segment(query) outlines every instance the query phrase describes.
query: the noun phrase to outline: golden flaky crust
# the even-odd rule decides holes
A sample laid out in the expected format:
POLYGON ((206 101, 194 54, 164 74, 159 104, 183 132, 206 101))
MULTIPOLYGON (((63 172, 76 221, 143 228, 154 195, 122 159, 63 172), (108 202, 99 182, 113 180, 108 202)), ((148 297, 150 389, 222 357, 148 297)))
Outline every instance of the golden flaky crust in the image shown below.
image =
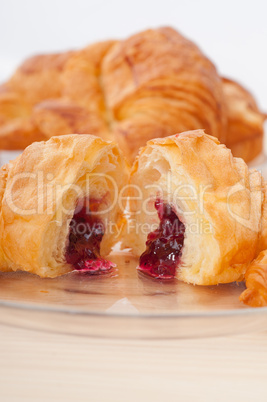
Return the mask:
POLYGON ((247 162, 256 157, 263 150, 263 124, 266 117, 259 109, 253 96, 239 84, 231 80, 224 78, 223 81, 223 89, 226 102, 228 121, 228 126, 225 143, 228 148, 230 148, 234 156, 237 156, 243 158, 247 162))
MULTIPOLYGON (((204 285, 209 285, 242 280, 248 266, 258 253, 262 235, 266 230, 266 220, 263 216, 264 186, 260 173, 256 171, 249 171, 243 160, 232 156, 231 152, 215 138, 205 134, 202 130, 198 130, 179 134, 163 139, 156 139, 148 142, 147 146, 142 149, 133 167, 131 175, 131 183, 134 189, 137 184, 142 194, 134 197, 130 204, 131 214, 131 227, 135 225, 140 228, 144 224, 155 225, 158 221, 154 206, 155 199, 160 198, 172 205, 177 214, 186 227, 184 244, 177 272, 177 278, 189 283, 204 285), (155 213, 147 215, 148 204, 155 213), (146 206, 144 213, 142 205, 146 206)), ((138 236, 129 230, 128 245, 132 246, 134 254, 140 255, 144 251, 148 231, 139 231, 138 236)))
POLYGON ((112 48, 103 61, 103 84, 106 91, 107 104, 111 110, 115 123, 112 128, 121 147, 132 160, 139 147, 152 138, 164 137, 188 129, 205 128, 211 132, 217 137, 223 138, 225 133, 225 116, 221 83, 214 66, 201 52, 197 46, 169 27, 156 30, 149 30, 133 36, 126 40, 118 43, 112 48))
POLYGON ((252 307, 262 307, 267 306, 267 250, 261 252, 257 258, 251 263, 247 270, 245 275, 246 285, 247 289, 240 295, 240 300, 246 304, 252 307))
POLYGON ((262 127, 260 112, 256 111, 253 98, 238 85, 238 97, 226 80, 222 81, 212 63, 203 54, 198 47, 171 28, 149 29, 122 41, 108 41, 94 44, 79 51, 50 55, 35 56, 24 63, 7 83, 0 88, 0 149, 13 149, 24 148, 34 140, 38 141, 56 135, 72 133, 90 133, 106 139, 116 140, 129 160, 133 160, 139 148, 152 138, 163 137, 187 130, 202 128, 224 142, 228 130, 227 140, 234 149, 236 154, 251 159, 261 149, 262 127), (257 131, 254 122, 247 130, 244 142, 240 141, 239 134, 243 136, 244 127, 247 123, 247 106, 241 110, 237 105, 244 102, 243 97, 252 99, 253 103, 254 118, 258 115, 257 131), (238 114, 238 126, 235 122, 238 114))
POLYGON ((248 267, 245 276, 246 285, 247 289, 241 294, 240 299, 244 303, 253 307, 260 307, 267 306, 267 183, 263 183, 262 211, 261 226, 260 234, 258 242, 258 246, 256 255, 257 257, 248 267))
MULTIPOLYGON (((127 170, 124 159, 115 144, 90 135, 68 135, 52 138, 46 142, 36 142, 31 145, 14 161, 0 169, 0 228, 1 232, 0 241, 0 270, 5 271, 14 270, 23 270, 37 274, 44 277, 54 277, 70 271, 73 267, 66 263, 65 252, 68 243, 69 225, 79 199, 89 198, 99 200, 99 209, 104 222, 111 222, 116 224, 121 218, 121 211, 117 203, 112 204, 115 192, 121 188, 128 181, 127 170)), ((101 245, 101 251, 103 256, 107 255, 116 239, 116 232, 110 234, 105 232, 101 245)))

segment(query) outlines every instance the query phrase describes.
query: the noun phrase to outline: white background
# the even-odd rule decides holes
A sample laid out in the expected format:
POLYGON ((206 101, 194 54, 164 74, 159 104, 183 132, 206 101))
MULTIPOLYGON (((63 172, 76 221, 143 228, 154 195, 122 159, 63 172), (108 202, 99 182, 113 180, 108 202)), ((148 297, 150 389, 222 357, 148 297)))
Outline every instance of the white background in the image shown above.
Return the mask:
POLYGON ((267 0, 242 1, 190 0, 163 0, 159 1, 131 0, 112 0, 108 1, 100 0, 78 0, 74 1, 60 0, 0 0, 0 82, 9 77, 17 65, 26 57, 33 54, 82 47, 93 41, 111 38, 124 38, 143 29, 165 25, 170 25, 179 30, 186 36, 195 41, 213 61, 221 74, 238 80, 254 93, 262 109, 267 112, 267 0))

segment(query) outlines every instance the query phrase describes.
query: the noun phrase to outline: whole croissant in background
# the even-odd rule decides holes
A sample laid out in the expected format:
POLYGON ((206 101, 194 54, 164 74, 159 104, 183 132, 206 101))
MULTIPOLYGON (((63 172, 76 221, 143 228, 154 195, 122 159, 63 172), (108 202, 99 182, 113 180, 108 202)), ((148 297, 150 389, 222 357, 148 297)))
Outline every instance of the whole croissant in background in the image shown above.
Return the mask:
POLYGON ((52 136, 73 133, 90 133, 101 137, 105 140, 116 140, 127 157, 131 162, 140 148, 150 139, 164 137, 183 131, 202 128, 232 149, 234 155, 249 161, 262 151, 264 115, 260 112, 252 96, 238 84, 229 80, 221 79, 211 61, 205 57, 198 47, 171 28, 160 28, 139 33, 123 41, 109 41, 93 44, 79 51, 36 56, 24 62, 9 81, 0 87, 0 149, 21 149, 36 141, 47 139, 52 136))

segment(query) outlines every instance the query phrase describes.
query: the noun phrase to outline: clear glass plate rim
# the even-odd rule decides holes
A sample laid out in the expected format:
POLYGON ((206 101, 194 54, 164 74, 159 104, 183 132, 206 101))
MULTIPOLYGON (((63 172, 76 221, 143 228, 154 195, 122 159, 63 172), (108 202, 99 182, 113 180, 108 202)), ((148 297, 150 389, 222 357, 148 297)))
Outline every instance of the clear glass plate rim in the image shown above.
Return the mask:
POLYGON ((80 310, 76 308, 66 308, 62 306, 50 306, 42 304, 26 303, 19 303, 11 301, 0 300, 0 308, 4 307, 21 310, 41 312, 73 315, 90 316, 104 318, 115 318, 156 319, 160 318, 165 319, 194 318, 223 317, 254 315, 260 315, 267 314, 267 307, 236 309, 223 309, 215 311, 199 311, 172 313, 138 313, 109 312, 105 311, 101 312, 90 310, 80 310))

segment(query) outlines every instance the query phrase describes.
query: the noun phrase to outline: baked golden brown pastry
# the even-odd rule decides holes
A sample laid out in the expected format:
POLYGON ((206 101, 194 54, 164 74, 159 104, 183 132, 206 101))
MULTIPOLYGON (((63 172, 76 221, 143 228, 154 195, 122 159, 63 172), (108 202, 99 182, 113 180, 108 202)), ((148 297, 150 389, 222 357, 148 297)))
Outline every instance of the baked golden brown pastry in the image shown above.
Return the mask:
POLYGON ((251 161, 255 157, 260 154, 263 148, 263 133, 264 135, 263 124, 266 116, 260 112, 255 100, 251 94, 239 84, 229 79, 223 78, 223 90, 226 103, 228 121, 228 125, 225 143, 228 148, 230 148, 234 156, 241 157, 247 162, 251 161))
POLYGON ((129 233, 127 246, 131 246, 134 254, 140 256, 139 269, 144 272, 156 277, 176 277, 185 282, 202 285, 210 285, 242 280, 247 268, 259 251, 259 247, 264 247, 264 242, 260 240, 266 231, 266 218, 263 206, 265 206, 264 185, 260 172, 250 171, 243 160, 232 156, 231 152, 215 138, 205 134, 201 129, 175 135, 167 138, 151 140, 141 151, 132 168, 131 179, 130 223, 125 231, 129 233))
POLYGON ((160 28, 139 33, 123 41, 110 41, 97 43, 79 51, 43 56, 37 56, 26 61, 0 90, 0 149, 22 149, 33 141, 69 133, 91 133, 106 139, 116 140, 129 160, 133 160, 139 148, 152 138, 163 137, 187 130, 202 128, 232 147, 237 156, 243 156, 247 160, 252 159, 261 149, 263 115, 258 110, 252 97, 237 84, 221 79, 211 61, 206 58, 196 45, 171 28, 160 28))
POLYGON ((260 307, 267 306, 267 184, 265 181, 262 188, 262 211, 261 226, 260 235, 258 241, 258 247, 256 255, 256 259, 251 262, 246 271, 245 276, 245 280, 247 289, 241 294, 240 299, 244 303, 253 307, 260 307))
POLYGON ((109 269, 113 264, 104 258, 109 254, 111 247, 117 240, 116 225, 120 219, 121 210, 117 201, 117 193, 128 180, 127 169, 124 159, 115 144, 90 135, 68 135, 52 138, 46 142, 36 142, 29 146, 17 159, 0 169, 0 232, 0 271, 24 270, 45 277, 54 277, 68 272, 74 269, 84 269, 94 273, 109 269))
POLYGON ((253 307, 262 307, 267 306, 267 250, 261 252, 257 258, 251 263, 247 270, 245 275, 246 285, 247 289, 241 294, 240 299, 244 303, 253 307))
POLYGON ((0 87, 0 149, 23 149, 35 141, 46 140, 47 138, 38 127, 35 122, 34 118, 31 118, 35 106, 47 99, 60 97, 62 90, 61 78, 64 67, 72 52, 65 52, 67 53, 34 56, 25 61, 18 69, 8 82, 0 87))

